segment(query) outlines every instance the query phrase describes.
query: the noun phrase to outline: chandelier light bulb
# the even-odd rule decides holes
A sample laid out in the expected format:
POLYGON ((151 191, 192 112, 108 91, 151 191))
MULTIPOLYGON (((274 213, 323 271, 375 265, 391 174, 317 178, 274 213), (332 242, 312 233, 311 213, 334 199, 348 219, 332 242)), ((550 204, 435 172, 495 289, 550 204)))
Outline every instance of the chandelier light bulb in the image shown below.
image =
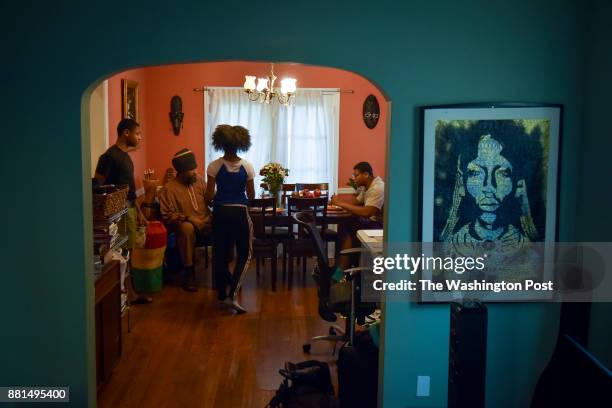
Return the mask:
POLYGON ((286 78, 281 80, 281 93, 283 94, 294 93, 296 90, 296 79, 292 78, 286 78))
POLYGON ((245 76, 244 89, 247 91, 252 91, 256 89, 256 83, 255 81, 256 77, 254 76, 247 76, 249 75, 245 76))
POLYGON ((257 82, 257 86, 256 88, 258 92, 262 92, 263 90, 267 89, 268 85, 268 79, 264 78, 258 78, 257 82))

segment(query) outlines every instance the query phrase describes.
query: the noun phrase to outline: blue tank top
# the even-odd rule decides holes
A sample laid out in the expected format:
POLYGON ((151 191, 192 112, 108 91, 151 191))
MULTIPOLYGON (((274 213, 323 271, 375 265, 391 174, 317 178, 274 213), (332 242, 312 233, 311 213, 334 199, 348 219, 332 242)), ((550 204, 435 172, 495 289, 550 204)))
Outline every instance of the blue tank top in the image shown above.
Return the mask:
POLYGON ((229 172, 223 164, 215 177, 217 190, 215 197, 215 205, 242 204, 246 205, 248 202, 246 195, 246 187, 248 176, 247 171, 242 164, 238 172, 229 172))

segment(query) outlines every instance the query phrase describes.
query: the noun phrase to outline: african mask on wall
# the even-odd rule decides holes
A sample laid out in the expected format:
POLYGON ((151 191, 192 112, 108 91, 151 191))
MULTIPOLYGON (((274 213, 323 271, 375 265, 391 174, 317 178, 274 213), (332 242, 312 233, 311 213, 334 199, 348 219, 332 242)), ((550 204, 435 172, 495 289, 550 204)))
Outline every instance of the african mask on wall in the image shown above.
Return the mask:
POLYGON ((370 95, 364 100, 363 111, 363 118, 366 125, 369 129, 373 129, 377 125, 380 115, 380 109, 378 101, 374 95, 370 95))
POLYGON ((182 127, 184 115, 182 111, 182 99, 176 95, 171 98, 171 110, 169 114, 172 125, 174 135, 178 136, 182 127))

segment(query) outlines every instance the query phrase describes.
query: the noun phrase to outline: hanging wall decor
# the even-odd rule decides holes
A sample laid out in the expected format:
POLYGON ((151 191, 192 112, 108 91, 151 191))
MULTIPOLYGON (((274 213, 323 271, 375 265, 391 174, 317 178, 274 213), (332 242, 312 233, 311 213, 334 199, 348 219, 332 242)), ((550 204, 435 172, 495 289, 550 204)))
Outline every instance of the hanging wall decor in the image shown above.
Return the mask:
POLYGON ((133 119, 138 122, 138 82, 125 79, 122 79, 122 117, 124 118, 133 119))
POLYGON ((178 136, 182 127, 183 123, 184 114, 182 111, 182 100, 179 95, 174 95, 171 100, 171 110, 169 114, 170 119, 174 135, 178 136))
POLYGON ((375 128, 378 122, 380 115, 380 108, 377 99, 374 95, 370 94, 364 101, 363 110, 363 119, 366 126, 370 129, 375 128))
MULTIPOLYGON (((429 106, 421 108, 422 138, 422 178, 421 241, 433 244, 432 252, 454 257, 478 256, 488 258, 483 266, 467 272, 435 267, 422 270, 423 278, 442 282, 460 277, 468 282, 484 282, 493 284, 532 281, 547 281, 552 279, 550 243, 557 240, 558 181, 559 157, 562 116, 562 106, 557 104, 511 103, 484 103, 476 104, 429 106)), ((487 301, 523 301, 540 300, 552 296, 550 291, 502 291, 498 292, 469 289, 461 291, 422 292, 422 301, 450 301, 461 296, 487 301)))

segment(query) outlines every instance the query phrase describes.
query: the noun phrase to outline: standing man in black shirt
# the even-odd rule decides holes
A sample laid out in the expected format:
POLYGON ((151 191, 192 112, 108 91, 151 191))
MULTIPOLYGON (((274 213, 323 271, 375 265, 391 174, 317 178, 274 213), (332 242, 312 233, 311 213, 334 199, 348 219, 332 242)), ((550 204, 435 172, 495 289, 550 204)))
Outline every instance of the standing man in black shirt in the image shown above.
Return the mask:
MULTIPOLYGON (((128 153, 129 150, 135 148, 139 145, 141 138, 141 133, 140 126, 135 120, 126 118, 120 121, 117 127, 117 133, 118 135, 116 143, 112 146, 103 154, 99 158, 94 176, 96 181, 100 185, 109 184, 129 186, 128 197, 128 212, 126 221, 128 237, 127 249, 133 248, 137 224, 146 224, 146 220, 136 202, 136 194, 133 163, 128 153)), ((150 303, 150 298, 139 296, 133 303, 150 303)))
MULTIPOLYGON (((112 146, 103 154, 99 158, 95 173, 95 179, 101 185, 107 184, 122 185, 128 185, 129 189, 127 198, 130 204, 130 207, 134 207, 136 196, 133 162, 127 152, 139 145, 141 138, 141 132, 139 124, 134 119, 122 119, 117 126, 117 131, 118 137, 116 143, 112 146)), ((140 211, 137 210, 139 223, 145 220, 141 218, 140 211)))

